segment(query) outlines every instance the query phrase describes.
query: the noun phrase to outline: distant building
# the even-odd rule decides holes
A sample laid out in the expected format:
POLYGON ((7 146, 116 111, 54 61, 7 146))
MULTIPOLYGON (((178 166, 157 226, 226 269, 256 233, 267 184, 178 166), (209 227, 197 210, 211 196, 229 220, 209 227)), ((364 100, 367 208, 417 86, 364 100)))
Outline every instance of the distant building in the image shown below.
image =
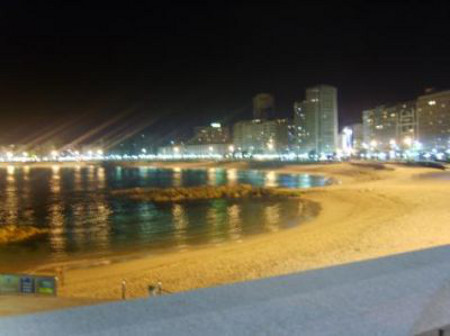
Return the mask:
POLYGON ((341 154, 345 156, 351 156, 353 153, 353 131, 348 127, 344 127, 342 131, 338 134, 338 150, 339 148, 341 154))
POLYGON ((289 125, 288 119, 278 119, 266 121, 258 119, 254 120, 236 122, 233 128, 233 142, 236 150, 243 152, 252 153, 281 152, 288 149, 289 143, 288 129, 289 125))
POLYGON ((275 105, 275 100, 272 94, 265 93, 261 93, 254 96, 253 101, 253 119, 265 120, 274 117, 275 105))
POLYGON ((389 150, 399 148, 406 148, 411 146, 417 136, 417 123, 415 101, 409 101, 407 102, 399 103, 392 105, 382 105, 369 110, 363 111, 363 143, 368 147, 372 149, 385 150, 389 150))
POLYGON ((172 145, 160 147, 158 149, 158 155, 162 156, 166 156, 178 158, 212 158, 221 158, 233 154, 234 150, 234 146, 229 143, 223 144, 190 144, 172 145))
POLYGON ((359 151, 362 149, 363 139, 363 127, 362 123, 354 123, 349 126, 352 132, 352 147, 355 152, 359 151))
POLYGON ((198 144, 198 145, 205 144, 222 144, 230 142, 230 133, 228 127, 224 127, 219 123, 211 123, 211 126, 197 127, 194 130, 194 134, 193 138, 188 141, 188 144, 193 144, 191 145, 198 144))
POLYGON ((294 111, 294 121, 293 125, 294 131, 293 130, 295 139, 292 148, 295 152, 299 153, 305 144, 306 138, 306 119, 302 101, 295 102, 293 107, 294 111))
POLYGON ((417 102, 418 132, 418 137, 425 150, 445 150, 450 148, 450 90, 445 91, 435 92, 423 95, 418 97, 417 102))
POLYGON ((306 99, 300 104, 297 103, 296 107, 297 111, 294 115, 296 126, 299 131, 301 145, 300 146, 300 152, 307 153, 314 152, 317 154, 331 154, 335 152, 338 144, 338 118, 337 95, 337 88, 326 85, 320 85, 306 89, 306 99))

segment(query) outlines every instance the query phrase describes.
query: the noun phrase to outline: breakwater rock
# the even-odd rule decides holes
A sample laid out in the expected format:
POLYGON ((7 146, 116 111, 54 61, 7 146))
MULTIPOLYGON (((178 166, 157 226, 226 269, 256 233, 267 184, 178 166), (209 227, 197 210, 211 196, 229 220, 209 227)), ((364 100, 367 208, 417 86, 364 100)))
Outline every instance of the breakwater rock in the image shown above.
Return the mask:
POLYGON ((124 196, 136 200, 158 202, 170 202, 189 201, 213 199, 218 199, 222 198, 227 199, 258 198, 298 197, 300 192, 296 191, 271 188, 255 187, 243 184, 232 186, 209 186, 189 187, 159 188, 136 188, 113 191, 112 194, 116 196, 124 196))
POLYGON ((28 226, 7 225, 5 226, 0 226, 0 244, 4 244, 8 243, 17 242, 33 238, 40 235, 45 234, 47 230, 39 228, 28 226))

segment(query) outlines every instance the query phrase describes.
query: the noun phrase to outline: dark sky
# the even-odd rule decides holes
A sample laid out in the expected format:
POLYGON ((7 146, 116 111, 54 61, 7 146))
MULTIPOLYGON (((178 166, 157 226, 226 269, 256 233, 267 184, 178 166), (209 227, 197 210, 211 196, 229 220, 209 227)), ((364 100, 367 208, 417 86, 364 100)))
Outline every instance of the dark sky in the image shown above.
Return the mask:
POLYGON ((197 1, 123 1, 118 5, 89 1, 3 1, 0 10, 1 51, 0 56, 0 142, 21 140, 26 136, 33 138, 34 132, 61 127, 56 136, 68 141, 94 127, 99 127, 95 135, 119 126, 128 131, 149 125, 148 132, 161 140, 174 129, 185 135, 192 126, 216 120, 227 122, 250 116, 252 96, 259 92, 273 92, 280 116, 290 116, 294 100, 303 98, 305 87, 321 83, 336 85, 339 91, 339 109, 341 125, 359 120, 361 110, 381 103, 414 98, 427 87, 450 88, 450 6, 448 1, 275 1, 271 2, 197 1), (98 126, 119 114, 109 127, 98 126))

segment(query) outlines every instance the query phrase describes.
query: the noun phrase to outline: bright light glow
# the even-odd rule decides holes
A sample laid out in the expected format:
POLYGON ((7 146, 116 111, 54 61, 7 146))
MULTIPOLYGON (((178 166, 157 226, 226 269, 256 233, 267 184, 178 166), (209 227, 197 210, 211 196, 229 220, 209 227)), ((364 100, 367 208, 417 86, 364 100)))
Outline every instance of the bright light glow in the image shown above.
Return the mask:
POLYGON ((102 149, 98 149, 97 152, 98 155, 103 155, 103 150, 102 149))
POLYGON ((221 128, 221 124, 219 123, 211 123, 211 125, 210 123, 211 127, 216 128, 221 128))
POLYGON ((234 152, 235 149, 233 145, 230 145, 228 148, 228 149, 230 152, 234 152))
POLYGON ((414 141, 414 146, 417 150, 421 150, 423 148, 423 144, 422 143, 418 141, 414 141))
POLYGON ((50 154, 50 155, 54 158, 58 156, 58 152, 56 150, 52 150, 50 154))
POLYGON ((144 147, 143 149, 142 147, 141 152, 145 154, 146 152, 147 154, 147 151, 144 147))
POLYGON ((179 149, 180 151, 179 147, 175 146, 173 149, 175 153, 179 153, 179 149))
POLYGON ((350 128, 346 127, 343 129, 343 133, 350 136, 350 134, 351 136, 353 132, 350 128))
POLYGON ((13 166, 7 166, 7 174, 9 175, 13 175, 15 170, 15 167, 13 166))
POLYGON ((403 143, 407 146, 410 147, 412 145, 413 141, 411 137, 406 137, 403 139, 403 143))
POLYGON ((274 144, 271 142, 270 141, 267 145, 267 147, 269 150, 273 150, 274 148, 274 144))
POLYGON ((209 148, 208 148, 210 152, 214 151, 214 150, 213 146, 209 146, 209 148))
POLYGON ((395 139, 391 139, 389 142, 391 147, 395 147, 396 145, 396 140, 395 139))
POLYGON ((374 148, 377 147, 378 144, 376 140, 371 140, 370 145, 370 146, 374 148))
POLYGON ((428 105, 432 106, 435 105, 436 105, 436 101, 434 100, 430 100, 429 102, 428 100, 428 105))
POLYGON ((352 136, 353 132, 350 128, 346 127, 345 127, 342 132, 342 142, 341 146, 342 148, 342 152, 338 154, 338 159, 340 159, 340 156, 349 156, 351 155, 353 151, 352 140, 352 136))

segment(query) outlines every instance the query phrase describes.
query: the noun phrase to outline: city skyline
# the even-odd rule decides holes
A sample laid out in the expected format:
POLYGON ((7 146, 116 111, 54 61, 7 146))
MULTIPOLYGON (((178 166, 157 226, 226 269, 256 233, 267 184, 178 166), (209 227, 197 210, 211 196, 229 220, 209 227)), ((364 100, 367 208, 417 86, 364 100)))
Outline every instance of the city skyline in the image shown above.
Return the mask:
POLYGON ((139 8, 76 4, 8 4, 3 7, 2 33, 5 52, 1 54, 2 76, 0 96, 1 142, 12 142, 45 127, 57 127, 65 122, 71 125, 59 136, 70 140, 126 110, 133 110, 117 122, 140 126, 143 119, 157 140, 170 131, 171 123, 176 124, 180 135, 187 134, 194 124, 206 124, 211 120, 227 123, 251 117, 251 97, 260 92, 271 92, 276 98, 277 110, 281 118, 290 115, 292 102, 298 100, 305 88, 318 83, 327 83, 339 88, 340 96, 339 105, 341 125, 359 121, 360 111, 387 102, 408 100, 422 93, 428 86, 447 90, 449 73, 448 20, 449 5, 445 2, 403 4, 399 2, 382 4, 355 2, 343 4, 319 1, 313 3, 284 5, 268 4, 262 5, 227 3, 211 5, 206 2, 194 4, 144 4, 139 8))

